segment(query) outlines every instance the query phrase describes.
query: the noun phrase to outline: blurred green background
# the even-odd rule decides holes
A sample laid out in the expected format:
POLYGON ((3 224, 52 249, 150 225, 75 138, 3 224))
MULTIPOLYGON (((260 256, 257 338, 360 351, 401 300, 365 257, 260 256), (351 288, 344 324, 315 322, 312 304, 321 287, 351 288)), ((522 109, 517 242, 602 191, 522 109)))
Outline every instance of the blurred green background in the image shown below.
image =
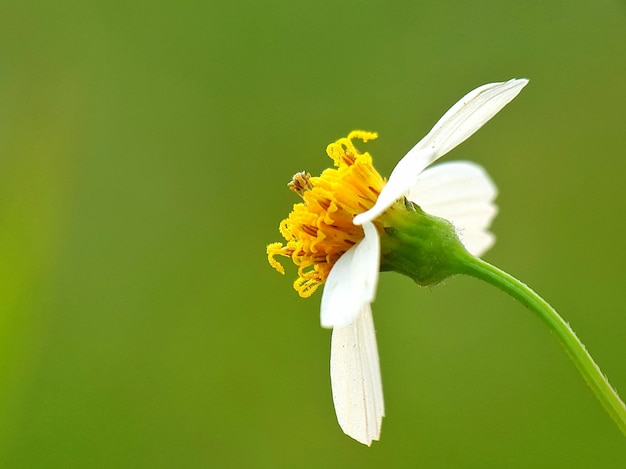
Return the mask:
POLYGON ((499 241, 485 258, 532 285, 569 321, 622 395, 626 395, 625 212, 626 5, 623 1, 477 2, 455 1, 179 2, 66 1, 0 2, 0 466, 9 468, 382 467, 467 468, 626 468, 626 440, 593 397, 562 349, 539 320, 497 290, 468 278, 454 278, 438 289, 421 289, 396 274, 382 274, 375 309, 387 410, 381 441, 368 449, 343 435, 335 420, 328 380, 329 331, 319 328, 319 294, 303 301, 291 287, 295 269, 282 278, 266 263, 265 244, 279 240, 278 224, 297 199, 285 186, 295 171, 318 173, 329 164, 325 145, 355 128, 379 131, 380 140, 367 145, 380 172, 387 176, 397 161, 459 97, 480 84, 524 76, 532 81, 519 97, 491 122, 444 160, 470 159, 484 165, 500 187, 500 213, 493 227, 499 241))

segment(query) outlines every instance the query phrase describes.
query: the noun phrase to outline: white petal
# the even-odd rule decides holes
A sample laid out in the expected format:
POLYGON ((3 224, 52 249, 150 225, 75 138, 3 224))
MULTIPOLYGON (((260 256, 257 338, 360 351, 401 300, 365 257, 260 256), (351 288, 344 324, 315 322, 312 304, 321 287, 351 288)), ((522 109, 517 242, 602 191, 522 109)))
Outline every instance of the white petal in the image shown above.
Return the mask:
POLYGON ((374 206, 367 211, 358 215, 353 219, 353 223, 357 225, 373 220, 381 214, 397 200, 406 194, 407 190, 414 185, 416 176, 431 162, 436 159, 436 153, 432 148, 421 149, 415 153, 414 149, 401 159, 392 172, 386 184, 383 188, 374 206))
POLYGON ((470 162, 459 161, 439 164, 424 170, 418 177, 414 186, 410 189, 407 198, 417 204, 427 213, 449 220, 454 225, 461 240, 467 249, 476 256, 482 255, 493 243, 495 239, 488 229, 497 212, 497 208, 494 203, 497 193, 495 185, 482 167, 470 162))
POLYGON ((340 257, 331 270, 325 284, 321 302, 321 327, 331 328, 350 324, 365 305, 369 305, 374 299, 378 279, 380 263, 380 242, 378 233, 373 224, 368 222, 363 224, 364 238, 340 257))
POLYGON ((444 114, 429 133, 410 151, 430 148, 436 151, 435 159, 445 154, 467 139, 493 117, 516 96, 529 81, 525 79, 513 79, 506 82, 493 83, 487 84, 475 89, 466 95, 444 114))
POLYGON ((430 164, 463 142, 479 129, 515 97, 529 81, 525 79, 513 79, 506 82, 493 83, 484 85, 470 92, 459 101, 442 116, 429 133, 408 152, 393 170, 376 203, 370 210, 355 217, 354 224, 360 224, 372 220, 381 214, 396 200, 405 194, 415 184, 417 176, 430 164))
POLYGON ((332 332, 330 369, 333 400, 338 421, 342 429, 346 434, 360 442, 369 446, 373 440, 379 439, 384 409, 384 404, 377 346, 370 304, 366 304, 351 324, 334 328, 332 332))

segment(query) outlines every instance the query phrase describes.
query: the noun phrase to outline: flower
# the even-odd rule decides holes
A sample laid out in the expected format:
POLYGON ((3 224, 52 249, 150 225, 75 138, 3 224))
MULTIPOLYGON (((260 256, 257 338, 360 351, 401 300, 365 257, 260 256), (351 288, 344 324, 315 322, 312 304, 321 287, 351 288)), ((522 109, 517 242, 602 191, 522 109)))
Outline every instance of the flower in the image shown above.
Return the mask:
MULTIPOLYGON (((293 286, 303 298, 310 296, 321 284, 325 284, 321 302, 321 325, 332 329, 330 370, 333 399, 339 424, 346 434, 366 445, 379 438, 384 408, 378 353, 371 310, 380 269, 394 270, 411 275, 420 285, 434 284, 449 275, 441 262, 441 250, 430 258, 419 259, 420 251, 412 248, 402 253, 400 267, 393 252, 386 248, 391 235, 408 225, 401 220, 415 220, 409 212, 419 210, 418 217, 427 214, 442 218, 444 223, 451 224, 466 250, 478 257, 494 243, 494 237, 488 230, 497 210, 493 202, 498 191, 482 167, 469 162, 448 162, 426 169, 432 163, 468 138, 512 100, 529 81, 523 79, 514 79, 506 82, 486 84, 470 92, 445 113, 429 133, 401 159, 386 182, 374 168, 369 153, 360 153, 353 144, 354 138, 366 142, 377 137, 374 133, 355 131, 327 147, 327 155, 333 159, 336 169, 327 169, 318 177, 298 172, 288 186, 304 200, 294 206, 288 218, 280 223, 280 232, 287 242, 267 245, 269 263, 283 274, 284 269, 275 256, 289 256, 298 268, 298 277, 293 286)), ((432 236, 432 223, 427 225, 427 237, 432 236)))

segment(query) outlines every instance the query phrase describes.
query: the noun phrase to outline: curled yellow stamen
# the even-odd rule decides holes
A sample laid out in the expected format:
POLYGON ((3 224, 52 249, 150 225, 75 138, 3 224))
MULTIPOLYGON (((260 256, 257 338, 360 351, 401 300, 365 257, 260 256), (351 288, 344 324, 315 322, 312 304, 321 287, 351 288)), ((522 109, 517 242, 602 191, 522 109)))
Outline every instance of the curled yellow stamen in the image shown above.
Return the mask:
POLYGON ((280 223, 279 230, 286 243, 272 243, 267 246, 268 260, 271 266, 281 273, 285 273, 284 267, 274 258, 277 256, 290 257, 298 269, 298 277, 293 286, 301 297, 308 297, 326 280, 332 267, 341 255, 363 238, 363 228, 352 223, 354 216, 367 210, 373 206, 384 184, 384 180, 372 165, 372 159, 369 153, 359 153, 351 140, 358 139, 364 142, 377 138, 377 134, 363 131, 353 131, 348 136, 328 145, 326 152, 333 161, 336 168, 325 169, 319 177, 311 177, 309 173, 304 172, 296 173, 289 184, 290 188, 302 197, 303 202, 295 204, 289 216, 280 223))

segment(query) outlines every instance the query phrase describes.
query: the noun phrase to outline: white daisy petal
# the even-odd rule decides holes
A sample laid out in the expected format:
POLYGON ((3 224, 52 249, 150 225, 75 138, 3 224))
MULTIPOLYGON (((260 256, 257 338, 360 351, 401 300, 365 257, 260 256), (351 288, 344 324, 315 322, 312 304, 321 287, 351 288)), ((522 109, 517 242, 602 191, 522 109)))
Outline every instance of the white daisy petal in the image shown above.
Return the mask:
POLYGON ((427 213, 449 220, 454 225, 463 244, 472 254, 480 256, 492 245, 495 239, 493 235, 487 231, 493 219, 497 213, 497 208, 493 202, 498 194, 495 185, 482 167, 470 162, 458 161, 439 164, 425 170, 417 177, 416 184, 410 189, 407 198, 417 204, 427 213))
POLYGON ((369 304, 374 300, 380 265, 380 242, 378 233, 373 224, 368 222, 363 224, 364 238, 340 257, 331 270, 325 284, 321 302, 321 326, 327 328, 345 326, 351 323, 364 306, 369 304))
POLYGON ((384 408, 384 404, 377 346, 370 304, 366 304, 359 313, 352 324, 341 327, 335 327, 332 334, 330 367, 332 394, 338 422, 345 433, 360 442, 369 446, 373 440, 379 439, 384 408))
POLYGON ((436 153, 435 159, 447 153, 468 138, 492 118, 517 95, 529 81, 525 79, 513 79, 506 82, 490 83, 477 88, 466 95, 444 114, 429 133, 410 152, 425 148, 433 148, 436 153))
POLYGON ((493 83, 484 85, 470 92, 459 101, 442 116, 429 133, 408 152, 393 170, 376 203, 371 209, 355 217, 354 223, 359 224, 373 220, 388 208, 395 200, 404 195, 416 183, 416 178, 423 169, 467 139, 487 122, 515 97, 529 81, 525 79, 513 79, 506 82, 493 83))
POLYGON ((374 206, 367 211, 356 216, 353 221, 354 224, 359 225, 366 222, 371 221, 380 215, 397 200, 406 194, 407 190, 414 185, 416 176, 432 161, 434 161, 436 153, 431 148, 426 148, 415 152, 412 150, 398 162, 378 197, 374 206))

